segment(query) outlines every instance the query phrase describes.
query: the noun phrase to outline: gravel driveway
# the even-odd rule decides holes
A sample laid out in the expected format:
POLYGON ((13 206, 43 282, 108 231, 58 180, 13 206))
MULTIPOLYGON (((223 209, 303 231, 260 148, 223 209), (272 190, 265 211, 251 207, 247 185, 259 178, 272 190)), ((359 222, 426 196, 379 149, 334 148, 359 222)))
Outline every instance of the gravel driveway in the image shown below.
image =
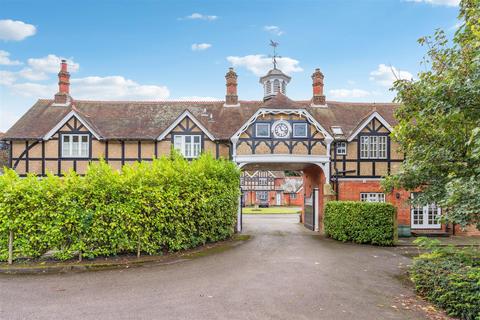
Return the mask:
POLYGON ((0 319, 290 319, 425 319, 423 312, 403 309, 399 300, 412 296, 411 289, 401 283, 402 268, 411 260, 398 254, 398 249, 346 244, 323 238, 317 234, 307 230, 298 224, 298 215, 244 215, 244 232, 253 236, 251 240, 230 250, 174 264, 161 266, 147 266, 131 269, 72 274, 26 276, 0 276, 0 319))

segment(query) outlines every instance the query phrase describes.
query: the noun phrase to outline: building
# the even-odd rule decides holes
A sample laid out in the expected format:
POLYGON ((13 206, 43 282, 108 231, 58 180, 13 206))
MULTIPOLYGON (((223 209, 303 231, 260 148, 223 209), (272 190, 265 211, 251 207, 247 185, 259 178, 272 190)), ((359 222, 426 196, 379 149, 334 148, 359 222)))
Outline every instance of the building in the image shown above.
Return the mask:
POLYGON ((242 203, 243 206, 251 206, 258 205, 262 203, 268 203, 269 206, 303 206, 303 177, 286 177, 284 171, 264 171, 258 170, 256 171, 243 171, 241 177, 242 203))
POLYGON ((408 191, 397 190, 392 194, 383 194, 380 184, 381 176, 398 171, 404 157, 388 134, 397 123, 393 113, 398 105, 391 103, 359 103, 328 101, 324 94, 324 76, 318 68, 312 74, 312 98, 296 102, 287 97, 287 88, 291 78, 275 67, 259 80, 265 94, 257 101, 239 100, 237 89, 237 75, 231 67, 226 74, 226 101, 201 102, 197 101, 94 101, 76 100, 70 96, 70 78, 66 62, 62 61, 59 74, 59 90, 52 99, 40 99, 6 133, 3 139, 10 144, 9 165, 22 175, 32 172, 42 176, 49 172, 60 175, 71 168, 82 174, 89 163, 105 159, 114 169, 135 161, 147 161, 169 153, 172 146, 190 160, 203 152, 232 160, 244 171, 273 171, 294 170, 303 171, 303 192, 306 198, 303 219, 306 226, 316 230, 321 229, 324 203, 332 199, 363 201, 387 201, 398 207, 398 224, 407 234, 411 229, 424 230, 446 230, 447 226, 442 225, 435 219, 442 211, 433 205, 412 209, 407 202, 411 195, 408 191))

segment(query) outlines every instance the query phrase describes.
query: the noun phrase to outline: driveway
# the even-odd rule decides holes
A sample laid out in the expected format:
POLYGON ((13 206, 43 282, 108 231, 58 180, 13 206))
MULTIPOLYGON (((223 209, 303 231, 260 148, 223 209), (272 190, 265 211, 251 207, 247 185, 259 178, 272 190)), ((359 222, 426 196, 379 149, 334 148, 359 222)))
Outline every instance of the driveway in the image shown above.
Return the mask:
POLYGON ((404 286, 399 278, 402 273, 401 268, 410 262, 408 258, 398 255, 396 249, 345 244, 324 238, 303 228, 298 222, 298 215, 244 215, 244 233, 253 235, 251 240, 230 250, 170 265, 144 267, 129 269, 73 274, 29 276, 0 276, 0 319, 273 319, 426 319, 421 312, 401 309, 399 299, 405 296, 412 296, 411 289, 404 286))

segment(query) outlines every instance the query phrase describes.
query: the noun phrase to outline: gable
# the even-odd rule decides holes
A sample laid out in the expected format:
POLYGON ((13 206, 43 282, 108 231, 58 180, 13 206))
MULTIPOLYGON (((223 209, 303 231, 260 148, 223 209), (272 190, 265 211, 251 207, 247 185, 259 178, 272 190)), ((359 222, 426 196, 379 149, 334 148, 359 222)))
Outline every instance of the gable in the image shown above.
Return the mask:
POLYGON ((360 124, 352 134, 348 137, 347 141, 350 142, 360 133, 390 133, 393 129, 391 125, 377 112, 373 112, 370 116, 360 123, 360 124))
POLYGON ((189 133, 202 133, 206 135, 211 140, 215 140, 215 138, 196 118, 187 110, 186 110, 165 129, 156 140, 162 140, 166 138, 168 134, 175 133, 184 133, 182 134, 189 133))
POLYGON ((95 132, 88 123, 79 116, 79 114, 72 110, 46 134, 43 138, 43 140, 48 140, 58 133, 61 132, 89 132, 99 140, 102 138, 95 132))

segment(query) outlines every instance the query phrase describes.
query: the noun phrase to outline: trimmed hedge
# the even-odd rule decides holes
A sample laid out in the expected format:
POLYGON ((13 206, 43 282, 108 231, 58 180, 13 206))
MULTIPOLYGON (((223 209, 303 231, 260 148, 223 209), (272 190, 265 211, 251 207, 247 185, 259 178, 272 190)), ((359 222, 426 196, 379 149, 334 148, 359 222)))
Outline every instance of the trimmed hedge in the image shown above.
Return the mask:
POLYGON ((234 233, 238 205, 240 172, 233 163, 227 160, 215 160, 209 155, 203 155, 196 160, 190 162, 175 153, 168 157, 123 166, 121 171, 114 170, 103 161, 91 164, 83 177, 71 171, 62 177, 50 175, 40 179, 33 174, 21 179, 13 170, 8 170, 0 178, 0 260, 7 261, 9 234, 13 231, 13 258, 37 258, 51 250, 55 251, 55 257, 62 260, 76 256, 89 258, 135 252, 153 254, 190 248, 210 242, 226 239, 234 233))
POLYGON ((415 258, 413 264, 410 268, 410 276, 415 285, 416 292, 438 306, 444 309, 451 316, 457 317, 467 320, 480 320, 480 251, 477 249, 467 249, 441 248, 437 247, 431 251, 415 258))
POLYGON ((324 224, 325 234, 334 239, 346 242, 351 241, 357 243, 364 243, 388 246, 393 245, 397 237, 396 218, 396 208, 392 205, 388 203, 356 202, 358 201, 331 201, 326 203, 324 218, 324 224))

